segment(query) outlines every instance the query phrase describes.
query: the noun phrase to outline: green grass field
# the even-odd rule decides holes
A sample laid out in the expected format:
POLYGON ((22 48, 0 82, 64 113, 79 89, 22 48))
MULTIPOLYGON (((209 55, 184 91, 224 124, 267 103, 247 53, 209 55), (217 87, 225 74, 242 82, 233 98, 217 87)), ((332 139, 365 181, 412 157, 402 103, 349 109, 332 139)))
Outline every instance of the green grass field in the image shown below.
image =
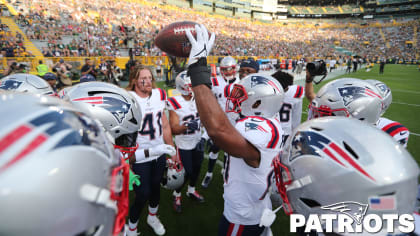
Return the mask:
MULTIPOLYGON (((179 214, 175 213, 172 207, 172 192, 162 188, 160 205, 158 213, 162 222, 165 226, 167 236, 173 236, 177 235, 192 236, 217 235, 218 223, 223 211, 223 195, 222 177, 220 173, 220 166, 216 165, 212 183, 208 189, 201 189, 201 181, 207 169, 207 161, 204 160, 197 189, 205 197, 206 203, 200 204, 192 201, 185 196, 185 190, 183 190, 182 213, 179 214)), ((351 77, 363 79, 373 79, 380 80, 387 84, 392 90, 393 100, 392 104, 384 116, 388 118, 399 122, 406 126, 411 132, 408 144, 408 150, 417 161, 420 162, 420 126, 419 122, 420 112, 420 72, 417 66, 395 65, 385 65, 385 74, 379 75, 379 67, 377 64, 369 73, 362 69, 355 73, 338 77, 336 78, 351 77)), ((289 221, 287 216, 282 211, 278 211, 276 222, 272 225, 273 236, 293 235, 289 231, 289 221)), ((146 220, 147 209, 143 209, 142 215, 138 227, 142 235, 154 235, 152 229, 147 225, 146 220)), ((309 103, 304 98, 304 110, 309 103)), ((314 88, 318 90, 326 81, 314 88)), ((302 121, 306 120, 306 113, 303 113, 302 121)), ((135 195, 131 193, 131 199, 135 195)), ((163 87, 163 83, 158 84, 163 87)), ((221 155, 218 160, 222 160, 221 155)))

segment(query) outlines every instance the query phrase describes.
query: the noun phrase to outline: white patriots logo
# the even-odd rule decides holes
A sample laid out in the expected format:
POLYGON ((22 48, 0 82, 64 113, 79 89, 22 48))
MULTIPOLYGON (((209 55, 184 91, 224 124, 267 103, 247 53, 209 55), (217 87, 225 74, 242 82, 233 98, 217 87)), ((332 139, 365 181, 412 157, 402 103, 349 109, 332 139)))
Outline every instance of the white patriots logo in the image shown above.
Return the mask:
POLYGON ((325 206, 321 206, 320 208, 326 210, 328 210, 345 214, 353 219, 357 224, 361 224, 369 206, 368 204, 364 204, 357 202, 351 201, 347 201, 345 202, 341 202, 325 206))

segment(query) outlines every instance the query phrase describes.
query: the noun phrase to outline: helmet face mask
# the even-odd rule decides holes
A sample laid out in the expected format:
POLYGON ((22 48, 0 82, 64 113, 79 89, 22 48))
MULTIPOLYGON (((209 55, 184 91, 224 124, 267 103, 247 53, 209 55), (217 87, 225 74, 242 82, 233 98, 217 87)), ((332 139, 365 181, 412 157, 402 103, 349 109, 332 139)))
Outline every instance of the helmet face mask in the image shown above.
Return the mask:
POLYGON ((234 85, 232 92, 228 95, 225 110, 227 112, 232 112, 239 113, 244 116, 260 116, 266 118, 272 118, 278 113, 282 105, 284 96, 284 92, 282 87, 278 81, 272 77, 268 75, 260 73, 255 73, 244 78, 238 83, 234 85))
POLYGON ((133 132, 135 133, 128 134, 124 134, 115 139, 115 143, 114 148, 119 150, 123 155, 125 160, 130 159, 134 154, 135 153, 139 146, 137 142, 135 141, 137 140, 138 132, 133 132))
POLYGON ((236 65, 232 65, 234 66, 222 67, 220 67, 220 70, 221 74, 225 80, 230 81, 234 79, 235 79, 236 71, 236 65))
POLYGON ((310 110, 311 108, 313 118, 323 117, 327 116, 339 116, 350 117, 350 115, 347 109, 345 108, 332 109, 328 106, 326 105, 322 105, 319 107, 315 106, 314 104, 310 104, 310 110))
POLYGON ((233 57, 229 56, 228 57, 224 57, 220 63, 220 72, 223 78, 227 81, 231 81, 235 79, 236 73, 236 66, 237 62, 236 61, 233 57))
POLYGON ((176 83, 176 88, 181 94, 186 96, 191 95, 192 95, 192 88, 191 81, 189 76, 187 76, 187 71, 183 71, 177 75, 175 83, 176 83))
POLYGON ((240 114, 242 110, 241 108, 241 104, 246 100, 248 99, 247 93, 245 89, 242 85, 238 84, 234 84, 233 88, 228 98, 227 98, 225 111, 228 112, 232 112, 240 114))
POLYGON ((185 179, 185 170, 181 163, 174 163, 171 159, 167 159, 166 165, 166 169, 164 177, 162 179, 162 185, 166 188, 171 190, 175 190, 180 188, 183 184, 185 179))
POLYGON ((283 209, 286 214, 289 215, 293 213, 293 210, 287 195, 287 186, 291 184, 292 182, 292 178, 291 173, 287 167, 281 163, 280 156, 275 157, 273 160, 274 174, 275 182, 278 192, 279 193, 283 203, 283 209))
POLYGON ((120 161, 121 165, 118 166, 112 170, 111 181, 110 194, 110 198, 117 202, 118 211, 115 220, 114 225, 113 234, 116 235, 121 231, 125 224, 125 218, 128 214, 129 202, 129 176, 130 166, 124 161, 120 161))

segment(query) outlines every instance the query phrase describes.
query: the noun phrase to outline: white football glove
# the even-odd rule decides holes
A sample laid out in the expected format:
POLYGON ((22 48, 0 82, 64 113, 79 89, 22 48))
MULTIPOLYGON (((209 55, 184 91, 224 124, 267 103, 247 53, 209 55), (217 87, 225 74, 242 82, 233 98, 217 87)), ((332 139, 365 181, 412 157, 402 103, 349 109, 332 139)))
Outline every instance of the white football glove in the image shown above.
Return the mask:
POLYGON ((195 28, 197 35, 197 39, 194 38, 190 30, 186 30, 186 35, 190 42, 192 46, 189 57, 188 66, 198 61, 198 59, 202 57, 206 57, 209 55, 215 41, 215 35, 216 34, 212 33, 210 39, 209 38, 208 32, 205 26, 201 24, 201 25, 195 24, 195 28))
POLYGON ((283 207, 280 207, 273 211, 271 209, 265 208, 262 215, 260 220, 259 227, 263 227, 262 226, 266 227, 270 227, 274 221, 276 217, 276 212, 282 208, 283 207))
POLYGON ((172 156, 176 154, 176 151, 174 147, 170 145, 164 144, 160 144, 160 145, 153 147, 149 149, 149 156, 160 156, 164 154, 168 154, 168 155, 172 156))

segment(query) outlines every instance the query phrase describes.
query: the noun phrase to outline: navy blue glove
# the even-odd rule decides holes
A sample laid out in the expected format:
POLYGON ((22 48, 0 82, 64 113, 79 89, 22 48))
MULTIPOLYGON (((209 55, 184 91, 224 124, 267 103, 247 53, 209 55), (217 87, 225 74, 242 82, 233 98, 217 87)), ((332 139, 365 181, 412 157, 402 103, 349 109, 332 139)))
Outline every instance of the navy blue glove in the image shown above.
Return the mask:
POLYGON ((199 130, 200 128, 199 120, 197 119, 189 121, 185 124, 188 128, 187 133, 194 133, 194 132, 199 130))
POLYGON ((200 143, 199 141, 196 147, 197 151, 202 152, 204 152, 206 140, 207 139, 201 138, 200 143))

